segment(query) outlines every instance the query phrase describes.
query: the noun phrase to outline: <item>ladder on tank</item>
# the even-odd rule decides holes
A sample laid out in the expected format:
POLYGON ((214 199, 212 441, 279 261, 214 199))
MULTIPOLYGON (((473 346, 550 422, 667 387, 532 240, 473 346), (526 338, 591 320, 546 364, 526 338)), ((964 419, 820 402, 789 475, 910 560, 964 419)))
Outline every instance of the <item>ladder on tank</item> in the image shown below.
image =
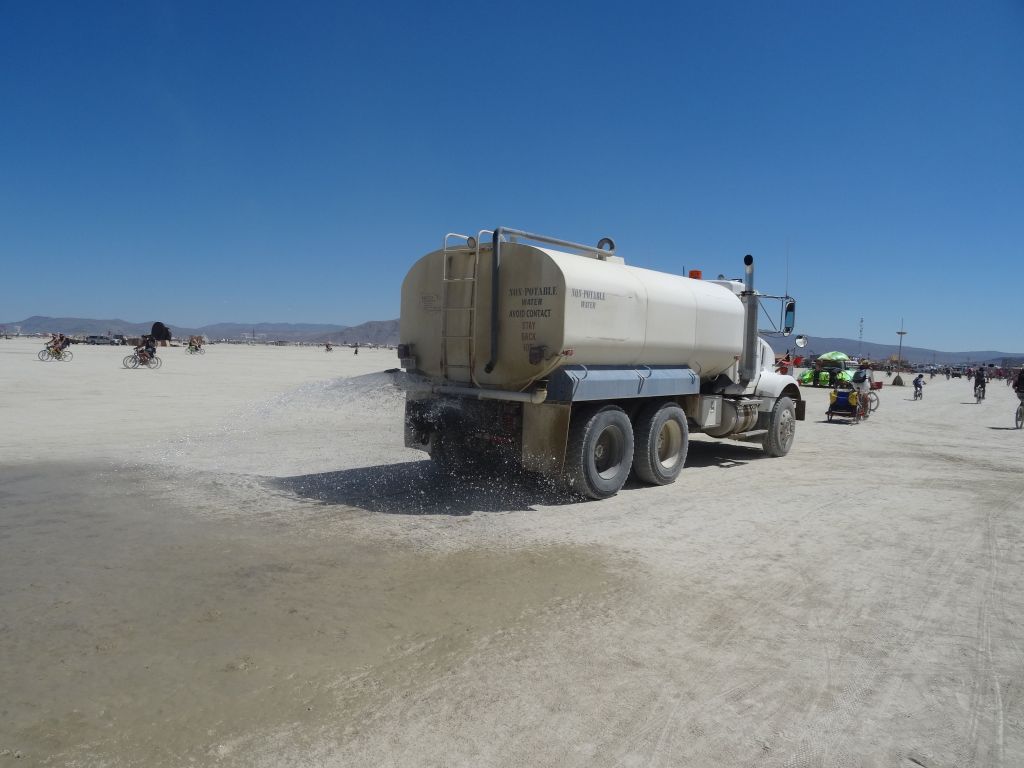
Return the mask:
POLYGON ((450 381, 472 384, 475 355, 476 284, 479 259, 479 238, 449 232, 444 238, 442 276, 442 327, 441 331, 442 351, 441 367, 444 378, 450 381), (466 245, 452 247, 449 241, 454 238, 462 239, 466 245))

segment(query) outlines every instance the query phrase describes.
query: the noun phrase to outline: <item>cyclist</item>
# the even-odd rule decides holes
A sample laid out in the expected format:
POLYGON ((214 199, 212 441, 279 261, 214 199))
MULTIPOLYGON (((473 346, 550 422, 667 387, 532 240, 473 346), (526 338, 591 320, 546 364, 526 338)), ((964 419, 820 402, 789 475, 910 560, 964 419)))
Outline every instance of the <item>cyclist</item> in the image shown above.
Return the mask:
POLYGON ((50 343, 51 352, 54 357, 60 358, 63 352, 71 344, 71 338, 61 333, 56 333, 50 343))
POLYGON ((155 341, 152 335, 146 335, 142 337, 142 342, 135 350, 139 357, 141 363, 143 364, 147 363, 150 358, 156 355, 155 341))
POLYGON ((1013 385, 1016 392, 1020 395, 1024 395, 1024 367, 1018 373, 1014 381, 1013 385))
POLYGON ((326 352, 330 352, 334 349, 333 348, 330 342, 326 342, 325 345, 325 350, 326 352))
POLYGON ((870 394, 873 377, 872 370, 868 363, 862 362, 853 374, 851 378, 853 388, 856 389, 858 402, 862 408, 864 418, 867 417, 870 411, 870 394))
POLYGON ((983 367, 979 367, 974 374, 974 385, 976 392, 980 386, 980 396, 983 400, 985 396, 986 382, 985 371, 983 367))
POLYGON ((852 382, 860 397, 867 397, 871 389, 871 385, 873 378, 873 373, 869 363, 861 363, 856 371, 852 374, 852 382))
POLYGON ((51 338, 48 345, 53 353, 57 355, 69 346, 71 340, 61 332, 51 333, 51 338))
POLYGON ((919 373, 917 377, 913 380, 914 394, 916 400, 923 396, 923 387, 925 384, 923 373, 919 373))

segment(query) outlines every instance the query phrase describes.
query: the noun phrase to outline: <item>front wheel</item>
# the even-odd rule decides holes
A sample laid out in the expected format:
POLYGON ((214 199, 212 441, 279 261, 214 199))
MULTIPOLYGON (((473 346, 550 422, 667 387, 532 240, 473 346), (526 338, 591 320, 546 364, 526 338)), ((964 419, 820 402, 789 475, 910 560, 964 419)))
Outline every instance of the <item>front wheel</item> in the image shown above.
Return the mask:
POLYGON ((123 366, 127 369, 137 368, 139 364, 139 359, 136 354, 132 354, 125 357, 122 362, 123 366))
POLYGON ((768 431, 762 442, 763 450, 768 456, 779 457, 786 455, 791 448, 795 435, 796 408, 791 398, 784 396, 777 399, 770 416, 768 431))
POLYGON ((52 356, 50 350, 47 348, 42 348, 37 354, 38 359, 45 362, 50 360, 52 356))
POLYGON ((655 485, 666 485, 675 481, 683 468, 688 450, 688 424, 684 411, 674 402, 652 404, 642 411, 636 422, 633 467, 635 473, 640 480, 655 485))
POLYGON ((1018 405, 1015 416, 1015 425, 1017 429, 1021 429, 1024 424, 1024 402, 1018 405))
POLYGON ((880 399, 878 395, 873 391, 869 391, 867 395, 869 409, 871 412, 876 411, 880 404, 880 399))
POLYGON ((615 495, 625 483, 633 462, 634 438, 631 423, 626 413, 619 406, 609 405, 596 410, 581 410, 575 417, 570 427, 566 458, 566 479, 571 489, 581 495, 594 499, 603 499, 615 495))

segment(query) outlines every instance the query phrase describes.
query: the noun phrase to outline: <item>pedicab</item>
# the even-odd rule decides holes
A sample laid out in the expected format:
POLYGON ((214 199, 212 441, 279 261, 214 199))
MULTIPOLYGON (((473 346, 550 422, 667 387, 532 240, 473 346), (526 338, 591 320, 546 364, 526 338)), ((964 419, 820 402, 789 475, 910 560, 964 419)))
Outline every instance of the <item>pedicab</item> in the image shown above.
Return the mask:
POLYGON ((829 396, 830 400, 828 409, 826 413, 827 421, 831 422, 834 416, 850 419, 855 423, 859 422, 862 418, 867 418, 869 411, 869 399, 863 396, 855 389, 842 389, 837 387, 832 389, 829 396))

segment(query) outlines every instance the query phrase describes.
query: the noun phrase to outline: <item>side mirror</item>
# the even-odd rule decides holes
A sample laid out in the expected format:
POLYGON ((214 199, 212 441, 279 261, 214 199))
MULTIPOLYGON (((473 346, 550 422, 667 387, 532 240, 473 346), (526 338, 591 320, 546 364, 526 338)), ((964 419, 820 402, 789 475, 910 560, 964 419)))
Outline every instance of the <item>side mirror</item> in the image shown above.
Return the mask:
POLYGON ((795 343, 797 347, 802 348, 806 347, 808 343, 808 338, 804 335, 800 335, 795 338, 795 343))
POLYGON ((783 335, 787 336, 791 334, 795 325, 795 300, 788 300, 784 306, 783 325, 783 335))

